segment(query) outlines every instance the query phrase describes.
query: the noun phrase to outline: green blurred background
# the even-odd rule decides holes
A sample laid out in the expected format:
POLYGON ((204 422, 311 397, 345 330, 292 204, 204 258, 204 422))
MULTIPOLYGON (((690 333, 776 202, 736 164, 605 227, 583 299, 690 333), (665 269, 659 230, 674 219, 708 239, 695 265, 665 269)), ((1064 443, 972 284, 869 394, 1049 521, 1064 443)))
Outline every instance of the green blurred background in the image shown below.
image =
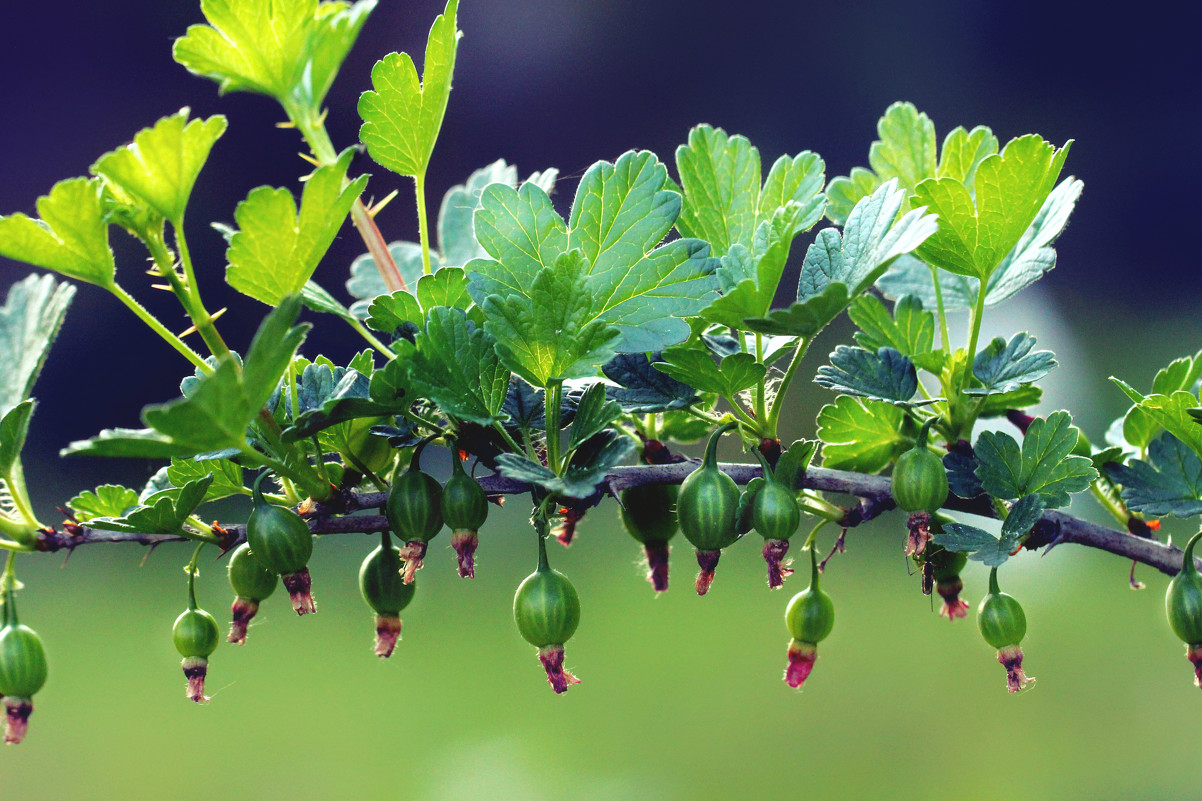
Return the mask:
MULTIPOLYGON (((509 615, 513 589, 535 564, 523 499, 512 498, 483 531, 477 580, 456 579, 446 533, 434 542, 395 657, 374 658, 372 617, 359 599, 354 576, 374 537, 340 536, 320 543, 312 565, 319 614, 297 620, 280 596, 266 603, 245 647, 221 646, 211 661, 208 706, 189 704, 169 628, 185 601, 186 546, 162 547, 147 560, 138 546, 88 547, 75 554, 21 558, 22 618, 43 635, 52 665, 24 746, 0 749, 0 799, 375 798, 450 799, 1195 799, 1202 696, 1163 615, 1164 577, 1140 569, 1147 591, 1131 592, 1124 561, 1071 546, 1015 559, 1002 580, 1028 611, 1027 667, 1038 683, 1015 698, 972 620, 941 620, 902 559, 903 523, 896 513, 852 532, 823 584, 836 601, 837 623, 803 692, 786 687, 784 607, 805 576, 769 593, 756 537, 729 550, 707 598, 691 593, 695 564, 686 545, 673 550, 671 591, 657 599, 640 575, 640 548, 619 529, 612 503, 590 512, 572 549, 552 549, 552 563, 572 577, 584 603, 582 624, 566 653, 583 684, 556 698, 509 615)), ((1146 388, 1158 366, 1202 344, 1189 235, 1200 213, 1195 137, 1199 122, 1197 21, 1148 9, 1087 16, 1069 3, 762 3, 735 12, 719 1, 463 0, 457 82, 430 175, 431 198, 499 156, 528 171, 554 165, 565 175, 561 207, 590 162, 644 146, 666 158, 700 120, 748 135, 768 160, 809 147, 825 156, 832 177, 864 163, 876 119, 891 101, 908 98, 933 116, 940 136, 956 125, 991 124, 1002 139, 1036 130, 1056 142, 1077 138, 1066 169, 1086 182, 1082 202, 1059 245, 1060 266, 1035 289, 987 317, 987 336, 1029 330, 1061 359, 1040 412, 1069 407, 1096 443, 1125 405, 1108 374, 1146 388)), ((232 219, 234 205, 256 184, 297 187, 296 133, 272 129, 281 114, 262 98, 218 93, 170 62, 169 41, 200 19, 199 2, 116 1, 73 7, 29 3, 7 8, 0 30, 0 212, 33 211, 33 199, 156 119, 188 103, 196 115, 228 114, 232 124, 200 181, 188 216, 193 248, 212 307, 231 306, 222 330, 244 348, 264 308, 221 289, 224 241, 206 223, 232 219)), ((78 491, 109 479, 140 487, 157 464, 55 458, 58 448, 107 426, 136 425, 139 407, 173 397, 184 367, 101 292, 83 286, 41 381, 26 465, 42 519, 78 491)), ((354 140, 356 99, 375 60, 392 49, 418 52, 442 0, 382 1, 330 98, 332 135, 341 146, 354 140)), ((371 193, 403 192, 380 218, 390 239, 414 236, 408 183, 376 173, 371 193)), ((156 312, 184 328, 175 308, 136 281, 143 255, 116 238, 121 275, 156 312)), ((805 437, 829 394, 804 381, 784 430, 805 437)), ((222 563, 205 562, 200 601, 224 622, 230 600, 222 563)), ((317 277, 335 292, 361 245, 347 232, 317 277)), ((358 345, 324 320, 305 350, 347 359, 358 345)), ((809 374, 849 331, 828 332, 804 369, 809 374)), ((975 605, 984 591, 985 572, 971 565, 964 594, 975 605)), ((0 264, 0 288, 28 271, 0 264)), ((1073 511, 1097 518, 1088 498, 1073 511)))

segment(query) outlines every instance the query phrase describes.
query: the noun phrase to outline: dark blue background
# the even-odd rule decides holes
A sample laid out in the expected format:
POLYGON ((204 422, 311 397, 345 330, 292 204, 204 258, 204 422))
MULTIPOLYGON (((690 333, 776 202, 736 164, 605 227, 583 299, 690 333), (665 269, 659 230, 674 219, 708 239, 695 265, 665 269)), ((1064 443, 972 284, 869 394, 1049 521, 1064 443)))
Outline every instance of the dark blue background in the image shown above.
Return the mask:
MULTIPOLYGON (((769 162, 782 153, 813 149, 825 158, 829 177, 864 163, 878 117, 892 100, 909 99, 933 117, 940 137, 955 125, 989 124, 1002 140, 1035 130, 1056 143, 1076 139, 1066 170, 1084 179, 1084 197, 1059 246, 1059 268, 1046 279, 1071 323, 1124 346, 1123 329, 1099 326, 1099 318, 1123 317, 1151 327, 1196 307, 1199 95, 1196 19, 1167 15, 1158 4, 1126 15, 1104 15, 1083 4, 922 2, 822 3, 603 2, 579 0, 463 1, 459 25, 464 32, 450 105, 428 179, 433 210, 444 190, 476 168, 503 156, 524 173, 554 165, 564 175, 558 202, 567 205, 577 178, 593 161, 648 147, 668 161, 692 124, 708 122, 748 136, 769 162)), ((191 76, 171 60, 171 41, 202 18, 197 1, 126 0, 92 5, 9 4, 0 31, 0 213, 32 212, 35 199, 59 179, 84 173, 95 158, 185 104, 197 115, 224 113, 231 121, 194 193, 187 223, 209 308, 231 307, 221 326, 232 347, 244 349, 265 308, 224 287, 224 243, 207 222, 232 220, 234 206, 254 185, 299 186, 298 134, 273 128, 283 113, 265 97, 238 93, 219 99, 214 83, 191 76)), ((141 405, 173 397, 186 365, 104 292, 83 285, 36 394, 42 400, 31 446, 46 452, 113 425, 137 426, 141 405)), ((441 2, 381 0, 328 100, 332 137, 339 148, 356 140, 355 98, 368 86, 371 63, 394 49, 419 54, 441 2)), ((368 191, 378 199, 397 186, 402 193, 378 221, 389 239, 417 238, 410 183, 364 162, 377 175, 368 191)), ((118 232, 119 279, 179 331, 186 325, 172 299, 147 288, 141 276, 144 255, 118 232)), ((339 293, 346 266, 363 248, 349 225, 316 277, 339 293)), ((307 349, 346 358, 359 343, 335 322, 316 332, 307 349)), ((71 468, 81 485, 110 475, 115 467, 84 459, 71 468)), ((0 261, 0 290, 26 273, 26 267, 0 261)), ((131 483, 150 466, 126 465, 131 483)))

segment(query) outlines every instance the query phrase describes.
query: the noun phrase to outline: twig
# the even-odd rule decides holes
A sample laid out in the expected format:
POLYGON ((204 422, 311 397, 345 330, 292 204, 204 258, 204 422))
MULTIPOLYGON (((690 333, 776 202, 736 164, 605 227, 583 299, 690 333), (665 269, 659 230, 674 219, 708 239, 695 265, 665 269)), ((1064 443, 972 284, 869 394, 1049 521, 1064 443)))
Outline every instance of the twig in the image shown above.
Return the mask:
MULTIPOLYGON (((1179 572, 1183 551, 1175 546, 1098 525, 1058 511, 1045 512, 1041 524, 1057 532, 1050 544, 1072 543, 1098 549, 1145 564, 1171 576, 1179 572)), ((860 500, 847 511, 843 524, 855 526, 894 508, 888 477, 811 467, 799 481, 798 488, 845 494, 860 500)), ((382 507, 386 500, 386 493, 349 493, 340 506, 316 505, 308 518, 314 534, 375 533, 387 529, 387 519, 380 515, 349 515, 345 513, 382 507)), ((183 536, 126 533, 100 530, 73 524, 65 531, 45 531, 38 535, 37 550, 47 552, 70 550, 87 544, 129 542, 149 546, 186 540, 183 536)), ((670 464, 617 467, 605 477, 606 484, 615 494, 625 489, 650 484, 679 484, 696 466, 696 462, 687 461, 670 464)), ((520 494, 531 490, 527 483, 492 474, 479 480, 488 495, 520 494)), ((986 498, 963 499, 950 495, 946 509, 994 518, 995 512, 986 498)), ((762 474, 760 465, 721 463, 719 467, 741 485, 762 474)), ((228 548, 245 540, 245 526, 223 526, 229 535, 228 548)))

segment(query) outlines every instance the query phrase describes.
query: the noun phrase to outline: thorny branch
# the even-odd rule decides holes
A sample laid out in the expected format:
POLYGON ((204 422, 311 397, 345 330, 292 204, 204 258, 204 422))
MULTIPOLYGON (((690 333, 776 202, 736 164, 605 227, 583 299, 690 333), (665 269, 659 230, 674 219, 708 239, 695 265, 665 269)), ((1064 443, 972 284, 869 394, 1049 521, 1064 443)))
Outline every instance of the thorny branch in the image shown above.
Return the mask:
MULTIPOLYGON (((1047 511, 1026 547, 1032 548, 1070 543, 1095 548, 1142 563, 1171 576, 1179 572, 1183 551, 1175 546, 1096 524, 1061 512, 1047 511)), ((811 467, 799 481, 799 488, 842 494, 858 499, 858 503, 849 507, 841 523, 849 528, 872 519, 893 508, 889 477, 811 467)), ((342 506, 319 505, 306 515, 314 534, 375 533, 388 528, 385 516, 349 514, 354 512, 381 508, 387 497, 383 492, 349 494, 342 506)), ((39 534, 35 548, 45 552, 71 550, 85 544, 127 542, 150 546, 187 539, 179 535, 138 534, 101 530, 82 525, 68 525, 61 531, 46 531, 39 534)), ((655 483, 678 484, 697 466, 692 460, 672 464, 617 467, 607 475, 604 486, 611 495, 632 487, 655 483)), ((529 491, 531 485, 495 474, 479 480, 486 493, 495 495, 518 494, 529 491)), ((994 518, 993 507, 983 498, 965 500, 951 495, 946 509, 994 518)), ((720 468, 741 485, 762 474, 760 465, 721 463, 720 468)), ((221 526, 225 548, 231 548, 245 540, 245 525, 221 526)))

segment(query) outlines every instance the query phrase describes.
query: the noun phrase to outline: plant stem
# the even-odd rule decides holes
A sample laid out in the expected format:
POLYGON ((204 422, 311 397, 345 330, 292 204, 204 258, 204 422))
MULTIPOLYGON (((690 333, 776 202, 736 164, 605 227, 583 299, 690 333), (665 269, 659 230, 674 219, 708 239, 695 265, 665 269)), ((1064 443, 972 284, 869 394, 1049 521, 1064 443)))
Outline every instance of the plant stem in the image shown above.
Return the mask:
POLYGON ((969 385, 970 379, 984 313, 987 287, 985 281, 981 279, 977 302, 972 317, 972 326, 965 366, 958 389, 960 392, 969 385))
MULTIPOLYGON (((356 198, 350 213, 352 223, 362 238, 389 292, 407 289, 404 280, 388 248, 387 243, 363 201, 356 198)), ((313 109, 299 109, 284 103, 284 109, 290 120, 300 132, 318 163, 324 166, 336 162, 337 156, 322 117, 313 109)))
POLYGON ((778 425, 780 416, 783 409, 783 400, 808 350, 810 339, 802 338, 796 347, 795 352, 777 390, 768 414, 768 436, 773 439, 777 438, 778 425))
POLYGON ((207 374, 213 372, 213 368, 208 365, 202 357, 186 344, 177 336, 166 328, 119 285, 114 282, 106 288, 134 313, 141 320, 203 373, 207 374))
POLYGON ((202 339, 213 355, 220 358, 230 356, 230 350, 216 329, 212 316, 207 310, 202 301, 183 227, 183 219, 181 215, 180 221, 172 221, 175 241, 187 280, 186 288, 191 305, 185 303, 185 308, 202 339))
MULTIPOLYGON (((768 425, 768 415, 766 407, 766 380, 767 370, 757 383, 754 404, 756 418, 761 422, 761 425, 768 425)), ((762 364, 764 356, 763 347, 763 337, 761 333, 755 332, 755 353, 757 362, 762 364)))
POLYGON ((198 566, 200 553, 206 543, 201 542, 197 545, 189 562, 186 568, 188 575, 189 610, 197 610, 198 606, 195 593, 195 578, 199 571, 198 566))
POLYGON ((548 467, 557 475, 561 475, 560 462, 560 410, 563 379, 551 379, 546 388, 546 399, 544 403, 548 467))
POLYGON ((942 350, 949 354, 951 353, 950 337, 949 336, 945 310, 942 296, 941 285, 938 279, 938 268, 932 265, 928 265, 931 272, 937 304, 937 310, 940 323, 942 342, 942 350))
POLYGON ((361 321, 355 320, 347 320, 353 329, 361 335, 370 346, 374 348, 389 360, 395 359, 395 354, 388 346, 384 344, 367 329, 361 321))
POLYGON ((424 171, 414 176, 415 182, 415 189, 423 270, 423 274, 428 275, 432 272, 431 268, 427 212, 425 198, 425 176, 424 171))

